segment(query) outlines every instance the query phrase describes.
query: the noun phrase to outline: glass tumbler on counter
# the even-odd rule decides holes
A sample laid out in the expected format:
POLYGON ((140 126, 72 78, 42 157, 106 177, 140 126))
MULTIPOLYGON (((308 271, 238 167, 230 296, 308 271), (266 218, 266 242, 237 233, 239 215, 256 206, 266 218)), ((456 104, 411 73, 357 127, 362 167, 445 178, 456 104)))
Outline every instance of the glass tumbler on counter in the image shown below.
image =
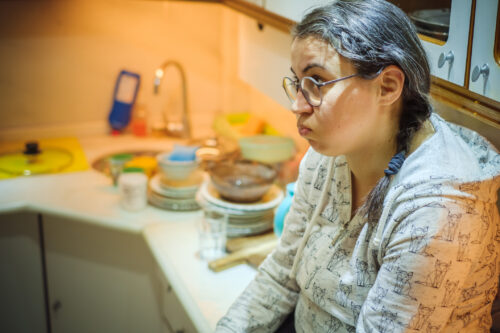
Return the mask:
POLYGON ((202 218, 198 220, 197 226, 199 238, 199 254, 201 259, 208 261, 214 260, 223 257, 227 253, 225 251, 227 231, 227 215, 217 211, 206 208, 205 207, 202 218))

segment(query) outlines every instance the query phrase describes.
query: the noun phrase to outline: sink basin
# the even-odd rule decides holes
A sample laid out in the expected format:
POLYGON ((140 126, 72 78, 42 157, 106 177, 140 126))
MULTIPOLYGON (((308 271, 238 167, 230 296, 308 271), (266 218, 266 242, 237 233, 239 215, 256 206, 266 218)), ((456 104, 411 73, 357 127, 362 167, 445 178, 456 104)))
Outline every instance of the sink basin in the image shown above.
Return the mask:
POLYGON ((95 160, 92 164, 92 168, 109 176, 111 176, 109 160, 113 156, 121 154, 130 154, 133 158, 136 157, 146 156, 153 157, 162 152, 161 150, 130 150, 132 151, 126 150, 128 151, 117 151, 103 156, 95 160))

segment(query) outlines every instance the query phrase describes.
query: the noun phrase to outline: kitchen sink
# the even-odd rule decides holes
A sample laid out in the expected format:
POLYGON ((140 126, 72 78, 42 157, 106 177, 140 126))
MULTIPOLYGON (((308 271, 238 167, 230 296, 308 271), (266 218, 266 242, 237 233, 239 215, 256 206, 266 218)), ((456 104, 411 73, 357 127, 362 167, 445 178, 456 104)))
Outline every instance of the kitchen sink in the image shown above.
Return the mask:
POLYGON ((92 164, 92 168, 109 176, 111 176, 110 168, 110 164, 109 162, 112 157, 117 155, 126 154, 132 155, 132 158, 144 156, 154 157, 158 154, 162 152, 161 150, 126 150, 124 151, 117 151, 103 156, 95 160, 92 164))

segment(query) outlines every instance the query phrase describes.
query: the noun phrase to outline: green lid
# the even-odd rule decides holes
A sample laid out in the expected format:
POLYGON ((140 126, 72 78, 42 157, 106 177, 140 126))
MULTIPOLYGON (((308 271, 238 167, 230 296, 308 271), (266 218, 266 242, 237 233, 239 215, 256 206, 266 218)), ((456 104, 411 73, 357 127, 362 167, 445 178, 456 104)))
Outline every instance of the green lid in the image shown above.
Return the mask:
POLYGON ((111 156, 110 159, 113 161, 118 161, 125 162, 132 159, 133 157, 133 155, 132 154, 124 153, 119 153, 121 154, 116 154, 111 156))
POLYGON ((121 171, 124 173, 131 173, 136 172, 145 173, 144 169, 139 167, 126 167, 121 171))

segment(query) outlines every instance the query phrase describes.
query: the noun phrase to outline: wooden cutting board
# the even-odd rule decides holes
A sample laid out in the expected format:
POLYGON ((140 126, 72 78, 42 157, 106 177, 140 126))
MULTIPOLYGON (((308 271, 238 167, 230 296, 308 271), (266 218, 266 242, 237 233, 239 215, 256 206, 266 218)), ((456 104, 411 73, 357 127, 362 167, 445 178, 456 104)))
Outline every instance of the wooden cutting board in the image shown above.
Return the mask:
POLYGON ((209 268, 216 272, 218 272, 242 263, 247 263, 257 268, 270 252, 276 247, 278 240, 273 231, 260 235, 228 239, 226 245, 226 249, 229 254, 222 258, 209 262, 209 268))

